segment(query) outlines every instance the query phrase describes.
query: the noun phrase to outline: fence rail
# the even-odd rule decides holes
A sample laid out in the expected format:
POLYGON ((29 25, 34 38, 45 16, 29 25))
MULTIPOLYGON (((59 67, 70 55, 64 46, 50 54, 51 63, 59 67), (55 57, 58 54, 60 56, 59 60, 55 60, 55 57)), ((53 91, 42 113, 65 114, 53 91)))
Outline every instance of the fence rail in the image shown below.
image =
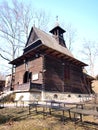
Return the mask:
POLYGON ((18 84, 14 86, 14 90, 21 90, 25 91, 36 90, 42 90, 42 84, 32 83, 28 82, 30 83, 19 84, 21 85, 18 84))
POLYGON ((29 91, 30 89, 30 83, 26 83, 22 84, 18 84, 14 86, 14 90, 20 90, 29 91))

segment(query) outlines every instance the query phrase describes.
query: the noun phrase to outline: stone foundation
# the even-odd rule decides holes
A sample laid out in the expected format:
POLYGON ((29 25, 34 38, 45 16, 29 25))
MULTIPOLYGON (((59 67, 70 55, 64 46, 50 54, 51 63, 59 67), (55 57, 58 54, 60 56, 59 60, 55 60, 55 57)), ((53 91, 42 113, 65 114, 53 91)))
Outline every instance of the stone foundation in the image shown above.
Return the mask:
POLYGON ((68 102, 80 102, 92 100, 92 95, 82 94, 67 93, 63 93, 53 92, 42 92, 44 93, 36 92, 16 92, 16 97, 15 98, 16 102, 18 100, 24 101, 35 100, 56 100, 68 102))
POLYGON ((16 94, 15 101, 19 100, 23 101, 36 100, 40 100, 41 98, 41 93, 35 92, 16 92, 16 94))
POLYGON ((80 102, 87 101, 92 99, 92 95, 84 94, 79 94, 69 93, 65 93, 51 92, 45 92, 44 95, 44 99, 49 100, 58 100, 68 102, 80 102))

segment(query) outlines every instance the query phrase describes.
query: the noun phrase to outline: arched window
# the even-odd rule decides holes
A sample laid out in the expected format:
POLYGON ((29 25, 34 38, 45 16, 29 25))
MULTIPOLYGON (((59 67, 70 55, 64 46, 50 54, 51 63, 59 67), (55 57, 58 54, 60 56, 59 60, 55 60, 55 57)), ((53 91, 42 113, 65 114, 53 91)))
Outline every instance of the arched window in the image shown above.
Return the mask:
POLYGON ((24 74, 23 79, 23 83, 25 83, 29 82, 29 72, 27 70, 24 74))
POLYGON ((57 99, 58 97, 58 95, 56 94, 54 94, 54 98, 57 99))

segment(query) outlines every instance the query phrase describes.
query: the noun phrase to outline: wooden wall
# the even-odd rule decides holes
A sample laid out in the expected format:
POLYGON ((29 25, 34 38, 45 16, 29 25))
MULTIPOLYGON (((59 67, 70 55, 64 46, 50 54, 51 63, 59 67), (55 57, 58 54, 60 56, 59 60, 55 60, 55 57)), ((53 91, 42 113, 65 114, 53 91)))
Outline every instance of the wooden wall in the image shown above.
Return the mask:
POLYGON ((45 59, 44 63, 45 61, 45 70, 46 68, 44 83, 45 81, 45 90, 50 91, 58 91, 63 92, 64 90, 64 86, 63 73, 63 69, 62 62, 52 57, 48 56, 46 56, 45 59))
MULTIPOLYGON (((15 84, 20 83, 18 84, 23 84, 24 82, 24 76, 26 72, 26 71, 30 73, 31 73, 31 81, 32 83, 43 84, 46 91, 51 91, 64 92, 81 93, 88 93, 88 89, 90 88, 86 88, 89 86, 86 86, 84 80, 83 81, 83 76, 82 67, 75 65, 71 63, 66 60, 62 62, 61 60, 48 55, 45 55, 45 57, 43 56, 38 57, 30 59, 27 63, 24 63, 20 65, 17 65, 15 75, 15 84), (42 71, 45 70, 44 72, 42 71)), ((29 82, 30 80, 30 79, 28 80, 29 82)))
POLYGON ((46 69, 44 81, 45 83, 45 90, 48 91, 52 91, 65 92, 82 93, 88 93, 88 92, 86 87, 88 87, 84 85, 83 76, 82 67, 74 65, 74 64, 67 62, 69 61, 64 61, 62 62, 61 60, 57 60, 56 58, 48 56, 46 56, 45 59, 45 67, 46 69))
POLYGON ((24 63, 16 67, 15 72, 15 84, 22 84, 23 82, 23 76, 25 72, 25 64, 24 63))
POLYGON ((70 80, 71 88, 71 92, 76 93, 82 93, 83 91, 83 93, 87 90, 84 89, 82 75, 83 75, 82 68, 78 66, 71 64, 70 67, 70 80))
POLYGON ((23 81, 24 75, 26 72, 27 71, 29 73, 31 73, 31 82, 34 83, 42 83, 42 72, 41 74, 42 68, 42 63, 43 65, 42 61, 43 63, 42 57, 36 57, 38 58, 33 58, 33 59, 27 62, 20 65, 17 65, 15 72, 15 84, 20 83, 18 84, 23 84, 23 81), (33 81, 33 76, 35 75, 36 76, 37 74, 38 78, 34 80, 33 81))

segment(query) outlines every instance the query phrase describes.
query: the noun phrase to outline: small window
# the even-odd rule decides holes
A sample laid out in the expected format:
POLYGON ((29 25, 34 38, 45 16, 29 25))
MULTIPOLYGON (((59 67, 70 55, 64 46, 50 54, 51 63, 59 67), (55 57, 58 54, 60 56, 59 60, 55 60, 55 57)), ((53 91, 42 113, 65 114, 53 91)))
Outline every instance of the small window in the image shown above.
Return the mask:
POLYGON ((56 94, 54 94, 54 98, 57 99, 58 97, 58 95, 56 94))
POLYGON ((79 99, 81 96, 82 95, 78 95, 79 99))
POLYGON ((70 93, 68 96, 69 97, 71 97, 70 93))

